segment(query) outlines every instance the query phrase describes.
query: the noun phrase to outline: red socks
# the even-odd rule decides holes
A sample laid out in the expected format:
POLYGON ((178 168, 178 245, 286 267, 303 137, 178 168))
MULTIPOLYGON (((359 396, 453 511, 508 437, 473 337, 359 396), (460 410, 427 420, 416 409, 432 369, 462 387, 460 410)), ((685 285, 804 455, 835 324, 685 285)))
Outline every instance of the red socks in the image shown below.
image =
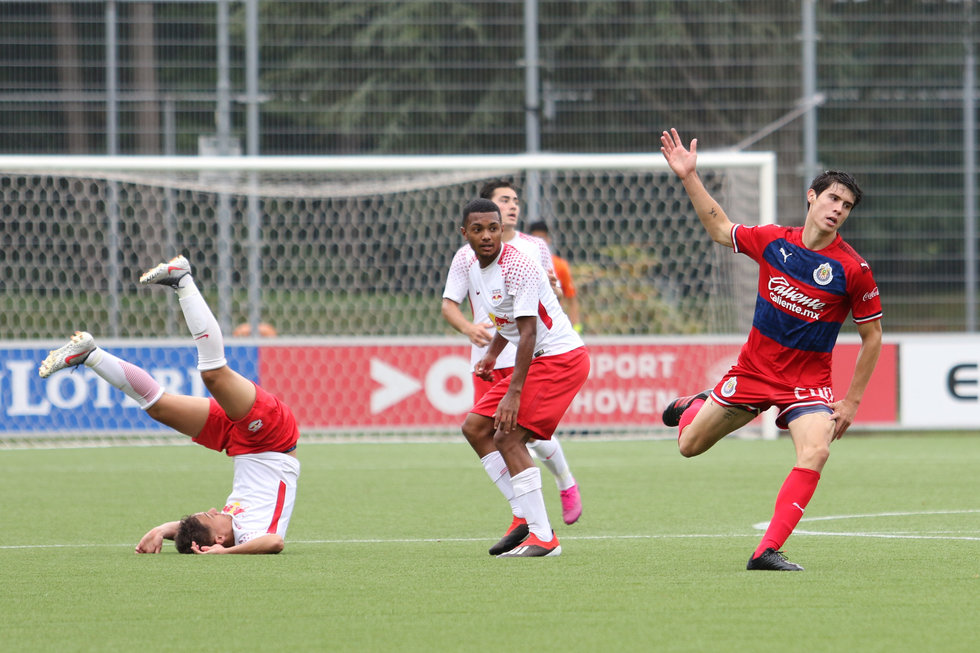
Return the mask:
POLYGON ((678 425, 678 439, 680 438, 680 434, 687 425, 691 423, 705 402, 705 399, 695 399, 690 405, 681 415, 678 425))
POLYGON ((769 547, 779 551, 802 517, 805 509, 815 490, 821 474, 816 471, 799 467, 794 467, 784 482, 776 498, 774 513, 767 530, 753 557, 757 557, 769 547))

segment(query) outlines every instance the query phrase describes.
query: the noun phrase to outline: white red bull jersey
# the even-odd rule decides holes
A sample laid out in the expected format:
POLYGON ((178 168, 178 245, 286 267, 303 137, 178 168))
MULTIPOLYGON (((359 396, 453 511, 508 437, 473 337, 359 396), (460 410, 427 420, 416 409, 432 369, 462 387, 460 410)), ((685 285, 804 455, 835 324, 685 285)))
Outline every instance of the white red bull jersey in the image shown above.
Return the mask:
POLYGON ((522 317, 533 316, 537 318, 537 329, 534 356, 552 356, 567 352, 584 345, 580 336, 574 330, 568 318, 562 309, 545 272, 537 261, 531 259, 510 244, 504 244, 496 260, 484 269, 474 255, 468 271, 471 296, 475 305, 482 305, 498 332, 515 346, 520 340, 516 319, 522 317))
POLYGON ((234 456, 234 469, 233 488, 222 511, 232 517, 232 525, 236 546, 268 533, 278 533, 284 540, 295 502, 296 490, 300 467, 299 461, 293 456, 276 452, 253 453, 234 456))
MULTIPOLYGON (((476 260, 476 256, 468 243, 458 249, 451 264, 443 296, 459 304, 469 296, 471 309, 473 312, 472 321, 476 323, 489 322, 489 317, 480 302, 476 302, 470 291, 468 269, 472 262, 476 260)), ((541 265, 546 271, 553 270, 553 260, 547 243, 543 240, 517 231, 515 237, 505 244, 515 247, 533 260, 540 259, 541 265)), ((497 358, 495 369, 509 368, 514 366, 516 357, 516 347, 509 343, 497 358)), ((487 347, 471 345, 471 367, 475 365, 486 353, 487 347)))

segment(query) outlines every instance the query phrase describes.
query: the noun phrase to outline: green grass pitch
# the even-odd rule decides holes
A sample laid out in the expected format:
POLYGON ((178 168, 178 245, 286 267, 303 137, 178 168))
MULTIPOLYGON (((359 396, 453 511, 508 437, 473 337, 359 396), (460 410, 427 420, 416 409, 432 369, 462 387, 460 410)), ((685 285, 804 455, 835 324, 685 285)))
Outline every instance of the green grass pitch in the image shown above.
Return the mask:
POLYGON ((784 547, 790 559, 807 567, 803 573, 747 572, 744 568, 794 456, 790 441, 728 440, 699 458, 684 460, 670 441, 595 441, 567 438, 563 444, 582 491, 584 511, 580 524, 561 525, 557 491, 545 471, 545 495, 564 550, 560 558, 495 560, 485 552, 509 524, 509 512, 471 450, 461 442, 401 444, 300 444, 302 467, 297 504, 284 553, 278 556, 181 556, 169 542, 160 556, 135 556, 132 548, 149 526, 222 503, 230 489, 231 459, 195 446, 0 451, 0 648, 6 651, 201 651, 221 649, 285 651, 794 651, 821 652, 972 651, 980 649, 980 437, 955 435, 848 436, 833 445, 831 458, 801 526, 784 547))

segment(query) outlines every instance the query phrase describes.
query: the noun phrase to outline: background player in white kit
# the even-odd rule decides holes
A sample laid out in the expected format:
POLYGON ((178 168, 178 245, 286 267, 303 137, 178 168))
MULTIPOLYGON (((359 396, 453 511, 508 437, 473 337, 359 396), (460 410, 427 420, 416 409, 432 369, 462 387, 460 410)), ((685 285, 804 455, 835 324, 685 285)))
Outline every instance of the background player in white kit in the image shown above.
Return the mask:
MULTIPOLYGON (((471 366, 483 357, 495 331, 486 313, 471 295, 466 269, 475 258, 475 253, 468 243, 457 250, 450 267, 442 302, 442 315, 450 325, 470 339, 471 345, 471 366), (459 307, 468 296, 473 313, 472 320, 467 319, 459 307)), ((520 213, 518 192, 509 181, 493 180, 483 185, 479 197, 493 201, 502 213, 501 242, 515 247, 533 260, 539 261, 551 279, 554 274, 552 255, 546 241, 522 233, 516 229, 520 213)), ((553 475, 560 494, 563 520, 566 524, 576 523, 582 512, 581 494, 557 437, 550 440, 534 440, 529 443, 532 452, 553 475)), ((517 348, 508 343, 498 357, 492 379, 486 381, 473 373, 474 403, 495 383, 512 372, 517 348)), ((511 528, 521 533, 526 528, 518 507, 514 506, 515 518, 511 528)), ((497 478, 503 469, 487 469, 491 479, 497 478)), ((499 553, 495 547, 490 553, 499 553)))
POLYGON ((526 444, 531 439, 550 440, 562 416, 587 379, 590 365, 588 352, 563 311, 541 265, 512 246, 501 243, 501 213, 496 203, 482 198, 471 202, 463 210, 462 232, 476 256, 467 268, 473 301, 483 306, 497 330, 483 358, 476 364, 474 372, 485 379, 492 379, 497 357, 508 341, 517 346, 513 373, 490 388, 474 406, 461 429, 489 473, 506 465, 493 480, 506 498, 523 513, 528 533, 523 538, 513 526, 494 549, 502 548, 501 557, 533 557, 559 555, 562 549, 550 525, 541 490, 541 471, 534 465, 526 444))
POLYGON ((77 332, 65 346, 51 352, 39 367, 40 376, 45 377, 67 367, 84 365, 131 398, 154 419, 190 437, 199 444, 234 457, 233 488, 222 510, 212 509, 159 525, 143 535, 135 550, 139 553, 159 553, 164 539, 174 540, 179 553, 230 553, 251 554, 280 553, 293 509, 300 466, 295 453, 299 433, 295 418, 289 408, 274 396, 228 367, 220 327, 192 279, 189 261, 181 255, 168 262, 159 264, 141 277, 140 283, 173 286, 198 351, 198 370, 213 398, 177 395, 166 392, 148 372, 98 347, 88 332, 77 332))

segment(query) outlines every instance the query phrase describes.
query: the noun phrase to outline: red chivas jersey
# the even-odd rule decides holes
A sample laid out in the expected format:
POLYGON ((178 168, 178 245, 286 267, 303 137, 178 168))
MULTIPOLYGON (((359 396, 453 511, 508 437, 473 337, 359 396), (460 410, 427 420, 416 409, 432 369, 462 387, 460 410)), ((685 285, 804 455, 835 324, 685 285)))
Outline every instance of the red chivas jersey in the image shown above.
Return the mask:
POLYGON ((739 367, 804 388, 830 387, 832 351, 843 323, 850 312, 855 323, 860 324, 880 319, 882 312, 878 288, 868 264, 838 235, 831 245, 818 251, 809 250, 802 242, 802 227, 785 227, 777 225, 748 226, 736 224, 731 231, 735 251, 750 257, 760 265, 757 299, 752 328, 738 359, 739 367))

